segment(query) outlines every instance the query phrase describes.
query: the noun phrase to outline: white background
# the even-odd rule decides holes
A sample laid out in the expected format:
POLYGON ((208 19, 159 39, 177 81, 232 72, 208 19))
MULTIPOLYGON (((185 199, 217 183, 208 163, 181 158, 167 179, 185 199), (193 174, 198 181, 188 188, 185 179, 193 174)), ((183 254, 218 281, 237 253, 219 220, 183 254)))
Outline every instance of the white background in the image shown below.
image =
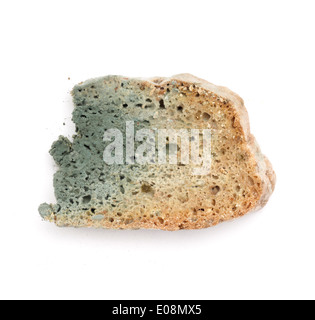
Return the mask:
POLYGON ((315 110, 314 94, 315 86, 315 10, 314 1, 197 1, 174 0, 144 1, 0 1, 1 141, 0 298, 7 299, 315 299, 315 275, 314 144, 315 110), (75 84, 89 78, 111 74, 146 77, 170 75, 188 72, 216 84, 227 86, 244 98, 250 117, 252 130, 265 154, 270 158, 278 177, 276 190, 265 209, 236 220, 205 230, 168 233, 159 231, 124 231, 60 228, 42 221, 36 210, 41 202, 54 202, 52 179, 56 168, 48 152, 53 141, 62 133, 71 138, 73 127, 71 120, 72 103, 69 92, 75 84))

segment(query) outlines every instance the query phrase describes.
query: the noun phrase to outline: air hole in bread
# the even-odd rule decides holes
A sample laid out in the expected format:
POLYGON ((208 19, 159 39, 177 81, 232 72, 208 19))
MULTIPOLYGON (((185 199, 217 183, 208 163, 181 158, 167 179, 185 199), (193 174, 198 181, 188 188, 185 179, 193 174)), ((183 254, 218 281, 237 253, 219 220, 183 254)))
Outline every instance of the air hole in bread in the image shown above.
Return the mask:
POLYGON ((153 189, 150 184, 146 183, 143 183, 141 187, 141 191, 144 193, 149 193, 153 192, 153 189))
POLYGON ((219 186, 215 186, 211 188, 211 192, 213 195, 217 195, 220 191, 221 190, 219 186))
POLYGON ((249 183, 252 185, 254 185, 254 179, 252 177, 248 176, 249 183))
POLYGON ((85 204, 89 203, 91 200, 91 196, 89 195, 85 196, 82 198, 82 203, 85 204))
POLYGON ((127 218, 124 222, 126 225, 131 224, 134 220, 131 218, 127 218))
POLYGON ((195 116, 196 119, 199 120, 201 119, 201 116, 202 112, 200 111, 198 111, 195 116))
POLYGON ((165 109, 166 108, 164 102, 164 101, 162 98, 159 102, 160 107, 161 109, 165 109))
POLYGON ((204 121, 208 121, 210 119, 210 115, 207 113, 203 113, 202 118, 204 121))
POLYGON ((164 219, 160 217, 158 219, 161 224, 164 224, 164 219))

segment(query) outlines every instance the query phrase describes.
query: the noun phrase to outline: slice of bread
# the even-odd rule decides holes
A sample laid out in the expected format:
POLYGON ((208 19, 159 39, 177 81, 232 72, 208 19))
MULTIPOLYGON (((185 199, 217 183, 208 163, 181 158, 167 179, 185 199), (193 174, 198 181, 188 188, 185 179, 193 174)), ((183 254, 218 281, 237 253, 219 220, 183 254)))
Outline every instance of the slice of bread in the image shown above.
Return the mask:
MULTIPOLYGON (((76 127, 76 134, 71 142, 64 136, 54 143, 50 152, 60 167, 54 177, 54 185, 57 205, 42 204, 39 209, 41 216, 46 220, 54 222, 59 226, 88 227, 124 229, 135 229, 144 228, 170 230, 206 228, 243 215, 264 206, 273 192, 275 184, 275 174, 270 163, 262 153, 250 131, 248 116, 243 101, 238 95, 223 87, 219 87, 188 74, 184 74, 166 78, 136 79, 112 76, 89 80, 76 86, 72 93, 75 106, 73 117, 76 127), (195 174, 196 163, 144 163, 138 163, 135 158, 128 158, 128 150, 135 149, 141 144, 138 140, 133 147, 126 136, 126 122, 134 122, 134 133, 142 129, 147 129, 155 135, 163 129, 184 130, 190 132, 194 129, 211 131, 211 166, 206 174, 195 174), (110 164, 104 160, 105 151, 111 142, 103 136, 112 129, 117 129, 122 133, 123 139, 121 147, 112 148, 114 156, 118 148, 122 157, 122 162, 110 164)), ((169 140, 165 152, 173 152, 175 148, 169 140)), ((207 150, 202 148, 205 140, 199 139, 200 155, 207 150)), ((180 140, 177 144, 178 160, 183 147, 180 140)), ((157 153, 152 156, 153 161, 159 157, 157 153)), ((190 136, 190 146, 193 140, 190 136)))

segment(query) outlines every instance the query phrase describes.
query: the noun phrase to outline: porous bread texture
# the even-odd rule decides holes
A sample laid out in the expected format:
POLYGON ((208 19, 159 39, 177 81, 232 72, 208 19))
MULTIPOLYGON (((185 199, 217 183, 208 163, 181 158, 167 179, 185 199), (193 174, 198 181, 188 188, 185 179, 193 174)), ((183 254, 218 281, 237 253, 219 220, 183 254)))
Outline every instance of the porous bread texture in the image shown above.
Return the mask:
POLYGON ((214 85, 188 74, 184 74, 166 78, 139 79, 111 76, 89 80, 76 86, 72 91, 75 108, 72 117, 77 129, 72 142, 62 136, 52 146, 51 153, 59 167, 54 177, 54 183, 57 205, 41 204, 39 211, 43 218, 60 226, 87 227, 125 229, 137 229, 142 228, 170 230, 207 228, 228 220, 236 218, 265 205, 274 189, 275 183, 275 174, 268 160, 262 154, 254 138, 250 133, 248 116, 242 99, 228 89, 214 85), (112 128, 118 128, 125 134, 126 121, 135 121, 135 131, 143 128, 174 129, 211 129, 211 148, 212 164, 208 175, 198 176, 192 175, 193 165, 150 164, 142 165, 138 164, 108 165, 102 160, 106 144, 103 140, 105 130, 112 128))

